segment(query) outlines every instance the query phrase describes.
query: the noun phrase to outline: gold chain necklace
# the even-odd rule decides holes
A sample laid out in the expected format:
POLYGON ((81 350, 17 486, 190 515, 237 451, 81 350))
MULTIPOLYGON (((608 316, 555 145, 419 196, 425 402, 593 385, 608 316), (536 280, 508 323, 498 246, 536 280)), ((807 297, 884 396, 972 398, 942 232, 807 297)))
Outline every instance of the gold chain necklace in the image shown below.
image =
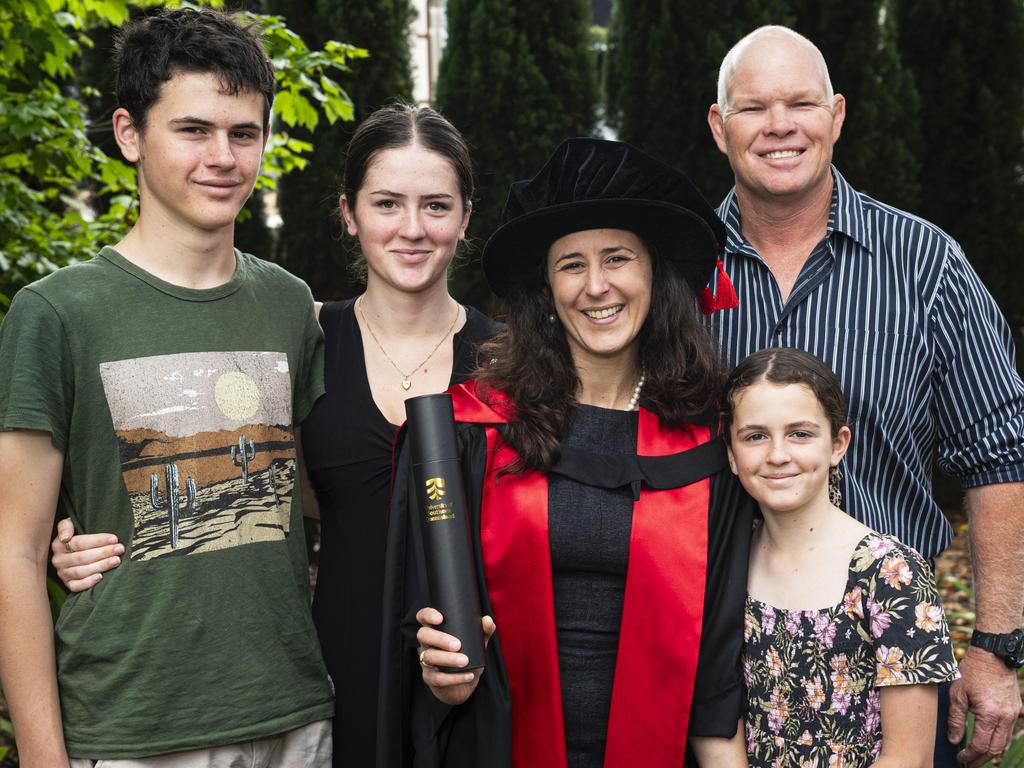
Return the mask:
POLYGON ((457 305, 455 317, 443 336, 437 342, 425 358, 408 373, 404 372, 394 361, 381 343, 361 308, 361 297, 356 303, 356 307, 362 320, 374 341, 387 360, 402 377, 401 385, 404 390, 408 391, 412 385, 411 378, 422 366, 426 364, 452 332, 460 316, 459 308, 457 305))

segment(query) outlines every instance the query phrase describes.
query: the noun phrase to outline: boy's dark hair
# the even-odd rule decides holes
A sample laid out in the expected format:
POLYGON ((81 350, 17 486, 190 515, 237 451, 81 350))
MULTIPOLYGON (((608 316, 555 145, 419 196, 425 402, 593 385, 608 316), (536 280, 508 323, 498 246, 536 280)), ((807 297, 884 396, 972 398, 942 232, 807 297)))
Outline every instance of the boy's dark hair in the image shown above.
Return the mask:
POLYGON ((729 436, 737 398, 745 389, 762 380, 779 385, 797 384, 807 387, 820 404, 828 420, 832 438, 836 437, 842 427, 848 426, 846 401, 839 381, 832 369, 816 356, 800 349, 785 347, 774 347, 755 352, 740 362, 728 377, 722 400, 722 410, 724 433, 729 436))
POLYGON ((121 29, 116 42, 116 59, 117 75, 115 91, 118 105, 127 110, 135 127, 141 132, 145 129, 149 110, 158 99, 163 84, 180 72, 211 73, 220 78, 227 93, 253 92, 262 95, 265 101, 263 126, 267 129, 275 88, 275 80, 273 67, 253 27, 240 25, 227 14, 212 10, 181 9, 169 11, 164 10, 135 19, 121 29))

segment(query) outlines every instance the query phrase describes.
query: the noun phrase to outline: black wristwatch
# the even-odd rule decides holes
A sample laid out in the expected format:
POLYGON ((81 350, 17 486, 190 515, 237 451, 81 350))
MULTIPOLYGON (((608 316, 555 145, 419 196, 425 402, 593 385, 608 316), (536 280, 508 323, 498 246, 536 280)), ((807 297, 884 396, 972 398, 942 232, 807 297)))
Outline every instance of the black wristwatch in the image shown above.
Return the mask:
POLYGON ((975 631, 971 638, 970 644, 989 652, 1002 659, 1010 669, 1016 669, 1024 667, 1024 630, 1017 629, 1012 632, 1000 634, 975 631))

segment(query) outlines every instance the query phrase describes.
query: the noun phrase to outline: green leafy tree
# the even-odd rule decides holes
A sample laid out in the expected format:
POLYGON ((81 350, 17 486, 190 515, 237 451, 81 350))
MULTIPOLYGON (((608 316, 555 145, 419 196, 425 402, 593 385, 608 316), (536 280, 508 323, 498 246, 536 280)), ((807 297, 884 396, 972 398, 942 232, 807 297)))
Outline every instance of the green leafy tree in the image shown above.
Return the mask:
MULTIPOLYGON (((509 184, 536 172, 560 141, 569 137, 591 134, 595 122, 596 82, 589 40, 589 4, 583 0, 517 0, 450 0, 447 5, 448 41, 440 66, 436 97, 439 108, 463 132, 471 150, 477 174, 477 193, 470 229, 471 237, 481 245, 497 226, 509 184)), ((454 273, 455 292, 465 301, 486 307, 490 296, 474 257, 473 264, 454 273)))
POLYGON ((1024 264, 1019 255, 1024 236, 1024 71, 1024 5, 1018 0, 994 0, 981 4, 958 0, 903 0, 899 14, 899 42, 903 57, 912 68, 920 98, 922 140, 920 183, 922 191, 920 213, 956 237, 1007 316, 1016 336, 1018 352, 1023 349, 1024 301, 1019 287, 1024 277, 1024 264))
MULTIPOLYGON (((63 265, 92 256, 99 244, 118 241, 136 219, 137 207, 135 170, 119 160, 108 129, 111 105, 104 93, 110 91, 110 77, 101 55, 82 56, 93 48, 109 50, 110 30, 128 20, 133 10, 155 3, 120 0, 18 0, 0 5, 0 277, 0 321, 17 289, 63 265)), ((312 129, 323 117, 330 123, 352 118, 352 103, 335 77, 348 71, 348 61, 366 53, 354 47, 329 40, 313 50, 278 17, 247 15, 260 26, 267 49, 278 69, 277 119, 288 127, 299 125, 312 129)), ((279 178, 304 164, 309 145, 283 131, 272 133, 257 190, 272 190, 279 178)), ((0 696, 0 763, 17 765, 13 730, 0 696)), ((52 579, 48 584, 55 616, 65 593, 52 579)))
MULTIPOLYGON (((100 98, 96 86, 76 74, 82 51, 93 46, 97 32, 126 22, 133 8, 153 3, 132 4, 124 0, 22 0, 0 6, 0 37, 3 41, 0 62, 0 316, 19 287, 63 265, 91 256, 100 243, 117 241, 131 225, 138 211, 134 170, 98 147, 87 102, 100 98)), ((335 77, 348 70, 348 60, 365 52, 331 40, 318 50, 311 49, 277 17, 249 15, 260 27, 269 53, 278 65, 277 119, 287 126, 315 127, 323 115, 329 122, 352 118, 352 103, 335 77)), ((270 136, 263 172, 257 182, 257 189, 272 189, 279 177, 303 165, 310 146, 280 130, 270 136)))
POLYGON ((319 124, 314 131, 295 132, 312 145, 307 167, 282 179, 278 187, 277 204, 284 223, 277 238, 276 260, 307 281, 319 299, 336 299, 356 291, 352 276, 345 267, 346 253, 356 245, 343 237, 338 205, 344 152, 356 124, 376 108, 395 100, 409 101, 412 97, 412 80, 408 34, 415 12, 408 0, 377 0, 371 3, 339 2, 332 0, 274 0, 271 4, 303 37, 315 44, 335 35, 369 51, 369 58, 357 63, 348 90, 354 106, 355 122, 319 124))
POLYGON ((617 136, 688 174, 713 205, 732 187, 733 177, 727 162, 715 146, 706 121, 708 107, 717 100, 717 77, 722 58, 737 41, 757 27, 769 23, 785 24, 793 20, 785 0, 763 0, 756 2, 729 0, 713 4, 694 0, 616 0, 613 6, 606 57, 607 122, 617 130, 617 136))
POLYGON ((913 211, 918 210, 920 202, 920 161, 919 100, 913 77, 901 59, 896 38, 896 20, 891 0, 851 3, 844 0, 791 0, 795 21, 794 28, 814 42, 821 50, 827 62, 834 88, 847 98, 847 112, 841 138, 835 149, 834 162, 848 180, 856 187, 888 203, 913 211))

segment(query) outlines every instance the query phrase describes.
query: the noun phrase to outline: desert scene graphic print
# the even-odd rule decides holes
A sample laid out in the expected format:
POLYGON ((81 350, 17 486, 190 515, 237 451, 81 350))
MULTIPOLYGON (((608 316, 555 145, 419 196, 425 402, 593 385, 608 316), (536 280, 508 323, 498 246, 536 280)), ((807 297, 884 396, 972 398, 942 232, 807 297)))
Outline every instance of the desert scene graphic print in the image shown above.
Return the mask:
POLYGON ((100 373, 118 441, 123 478, 133 511, 133 535, 129 554, 133 561, 207 552, 258 542, 283 540, 288 534, 296 465, 292 418, 291 384, 287 357, 283 352, 191 352, 101 363, 100 373))

